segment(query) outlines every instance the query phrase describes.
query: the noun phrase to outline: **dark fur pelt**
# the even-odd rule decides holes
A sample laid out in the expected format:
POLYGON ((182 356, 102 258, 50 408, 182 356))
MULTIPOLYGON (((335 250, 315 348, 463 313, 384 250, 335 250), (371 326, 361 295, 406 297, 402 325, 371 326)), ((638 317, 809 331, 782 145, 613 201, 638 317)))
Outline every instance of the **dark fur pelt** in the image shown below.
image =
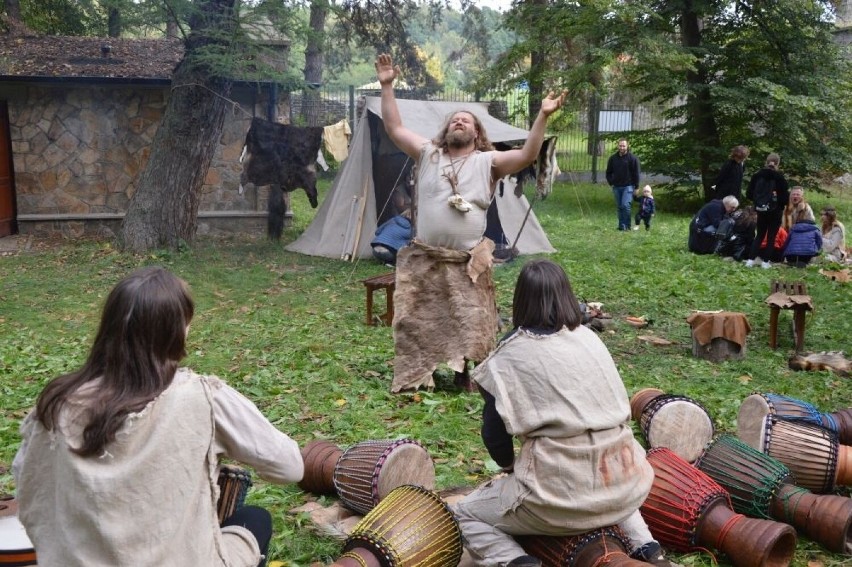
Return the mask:
POLYGON ((852 361, 844 357, 843 352, 821 352, 804 355, 794 355, 788 361, 789 368, 796 371, 817 371, 830 370, 843 377, 849 377, 852 372, 852 361))

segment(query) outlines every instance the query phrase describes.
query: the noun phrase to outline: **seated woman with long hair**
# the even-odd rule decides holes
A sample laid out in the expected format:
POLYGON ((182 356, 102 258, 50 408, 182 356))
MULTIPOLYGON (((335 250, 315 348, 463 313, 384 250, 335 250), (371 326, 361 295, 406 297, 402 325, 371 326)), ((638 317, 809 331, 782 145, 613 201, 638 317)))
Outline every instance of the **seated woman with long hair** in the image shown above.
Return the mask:
POLYGON ((836 208, 829 206, 822 209, 821 216, 823 246, 823 250, 826 260, 831 262, 842 263, 848 260, 848 253, 846 249, 846 242, 845 227, 837 218, 836 208))

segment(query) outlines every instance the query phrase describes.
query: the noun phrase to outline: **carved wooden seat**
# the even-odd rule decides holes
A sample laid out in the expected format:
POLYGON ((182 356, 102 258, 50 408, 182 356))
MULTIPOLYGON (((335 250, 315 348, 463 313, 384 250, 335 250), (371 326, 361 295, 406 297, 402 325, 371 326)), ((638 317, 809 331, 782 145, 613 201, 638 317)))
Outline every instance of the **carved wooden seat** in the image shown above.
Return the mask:
POLYGON ((793 328, 795 348, 796 352, 802 351, 804 342, 805 328, 805 313, 813 309, 813 305, 804 282, 788 282, 775 280, 771 283, 770 294, 765 300, 770 309, 769 334, 769 344, 772 349, 777 348, 777 331, 779 315, 782 309, 793 311, 793 328))
POLYGON ((375 325, 377 320, 382 322, 387 326, 392 325, 394 311, 393 300, 393 296, 395 288, 395 272, 391 272, 363 280, 366 290, 366 325, 375 325), (386 295, 386 312, 381 315, 373 316, 373 292, 384 288, 386 295))

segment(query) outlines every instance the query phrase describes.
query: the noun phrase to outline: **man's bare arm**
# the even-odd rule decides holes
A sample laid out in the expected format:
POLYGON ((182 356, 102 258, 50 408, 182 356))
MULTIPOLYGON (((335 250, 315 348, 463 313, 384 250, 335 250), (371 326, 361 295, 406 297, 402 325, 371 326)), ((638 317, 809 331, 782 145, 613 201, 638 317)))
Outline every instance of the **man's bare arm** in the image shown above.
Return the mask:
POLYGON ((390 55, 381 53, 376 59, 375 66, 379 82, 381 86, 381 102, 382 118, 386 132, 392 141, 405 153, 414 159, 418 159, 422 146, 429 140, 403 126, 393 89, 393 82, 400 73, 399 66, 394 67, 390 55))
POLYGON ((543 143, 547 122, 550 115, 561 107, 568 92, 564 91, 557 96, 551 91, 543 101, 540 110, 525 142, 521 148, 496 153, 492 163, 493 176, 495 180, 519 171, 533 162, 537 157, 543 143))

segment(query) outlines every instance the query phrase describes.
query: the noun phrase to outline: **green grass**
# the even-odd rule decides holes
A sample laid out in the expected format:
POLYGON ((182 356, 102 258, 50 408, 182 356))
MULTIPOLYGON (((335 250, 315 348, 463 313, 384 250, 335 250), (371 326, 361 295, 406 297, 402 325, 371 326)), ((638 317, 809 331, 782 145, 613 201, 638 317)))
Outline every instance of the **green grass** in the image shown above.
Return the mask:
MULTIPOLYGON (((364 279, 387 270, 369 259, 351 263, 292 254, 260 237, 199 241, 187 252, 158 252, 137 256, 121 255, 106 242, 35 242, 34 251, 0 259, 0 481, 0 491, 15 490, 9 467, 19 444, 17 426, 48 380, 81 364, 91 340, 102 301, 112 286, 137 265, 162 264, 190 282, 197 304, 186 364, 200 372, 217 374, 254 400, 275 425, 302 444, 322 437, 344 446, 366 439, 411 436, 423 442, 434 458, 439 488, 476 484, 488 478, 494 469, 479 438, 481 401, 477 395, 457 392, 443 374, 435 391, 391 396, 393 346, 390 328, 364 326, 364 279)), ((613 332, 602 335, 618 365, 629 393, 648 386, 695 398, 709 409, 719 432, 734 432, 739 402, 754 391, 778 392, 810 401, 827 412, 850 405, 850 382, 827 372, 794 373, 785 364, 792 349, 788 312, 782 313, 779 350, 768 349, 766 296, 772 277, 796 278, 806 281, 816 308, 807 321, 806 349, 813 351, 846 349, 852 330, 852 296, 849 285, 829 281, 814 268, 760 270, 686 252, 687 216, 666 212, 676 207, 661 190, 656 196, 660 210, 650 232, 617 233, 611 193, 605 185, 560 183, 546 200, 536 205, 536 214, 558 251, 550 257, 566 268, 578 297, 599 302, 616 320, 613 332), (688 315, 695 309, 745 312, 752 327, 745 360, 714 364, 692 357, 688 315), (625 315, 645 315, 654 323, 640 332, 620 321, 625 315), (636 339, 640 334, 653 334, 673 341, 670 346, 653 346, 636 339)), ((330 561, 338 555, 340 542, 314 533, 307 518, 287 513, 310 498, 293 486, 279 487, 257 482, 249 501, 271 508, 277 523, 270 558, 294 566, 330 561)), ((495 278, 501 314, 509 316, 514 282, 524 259, 496 268, 495 278)), ((793 565, 805 567, 812 560, 827 566, 845 564, 842 556, 830 554, 801 538, 793 565)), ((294 197, 297 225, 285 232, 285 242, 296 238, 312 216, 302 194, 294 197)), ((852 220, 852 198, 832 198, 841 219, 852 220)), ((709 554, 676 556, 684 565, 711 566, 709 554)), ((830 198, 812 194, 815 211, 830 198)), ((720 556, 719 565, 731 565, 720 556)))

